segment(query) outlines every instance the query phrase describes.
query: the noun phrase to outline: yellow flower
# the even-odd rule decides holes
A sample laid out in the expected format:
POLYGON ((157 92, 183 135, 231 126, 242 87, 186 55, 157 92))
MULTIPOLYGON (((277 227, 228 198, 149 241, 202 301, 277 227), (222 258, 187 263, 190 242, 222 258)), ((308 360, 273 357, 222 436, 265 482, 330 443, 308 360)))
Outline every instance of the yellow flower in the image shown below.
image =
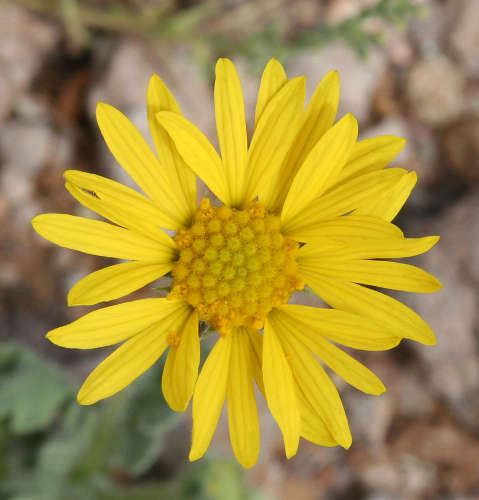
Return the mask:
POLYGON ((435 344, 434 333, 415 312, 392 298, 364 285, 416 292, 435 292, 442 286, 433 276, 411 265, 377 259, 408 257, 428 251, 439 237, 407 238, 392 222, 416 183, 416 174, 399 168, 384 168, 404 146, 405 140, 390 135, 357 142, 358 125, 350 113, 334 124, 339 98, 339 77, 331 71, 318 86, 305 110, 305 78, 288 79, 279 62, 271 59, 262 76, 256 108, 254 132, 249 147, 241 85, 234 65, 225 58, 217 62, 214 95, 220 157, 203 134, 181 115, 177 102, 157 75, 151 78, 147 98, 149 124, 158 158, 128 119, 110 105, 98 104, 97 117, 102 135, 114 156, 147 196, 95 174, 66 171, 66 187, 78 201, 115 224, 55 213, 37 216, 32 223, 37 232, 58 245, 92 254, 130 260, 93 273, 78 282, 68 294, 69 305, 90 305, 123 297, 171 271, 174 279, 168 297, 138 300, 106 307, 48 333, 48 338, 57 345, 73 348, 93 348, 125 342, 90 374, 77 396, 80 404, 90 404, 120 391, 146 370, 170 347, 161 383, 166 400, 173 410, 184 411, 193 395, 193 438, 190 460, 200 459, 208 447, 226 399, 232 447, 240 463, 248 468, 257 461, 260 434, 254 387, 256 382, 283 434, 287 458, 296 454, 300 437, 325 446, 351 446, 351 433, 337 390, 317 358, 361 392, 380 395, 385 389, 378 377, 334 344, 367 350, 390 349, 404 337, 426 344, 435 344), (220 334, 199 375, 199 319, 209 324, 220 334), (332 308, 318 308, 287 304, 292 293, 307 284, 332 308), (196 207, 196 174, 201 178, 220 201, 216 204, 205 198, 196 207), (161 228, 177 232, 171 238, 161 228))

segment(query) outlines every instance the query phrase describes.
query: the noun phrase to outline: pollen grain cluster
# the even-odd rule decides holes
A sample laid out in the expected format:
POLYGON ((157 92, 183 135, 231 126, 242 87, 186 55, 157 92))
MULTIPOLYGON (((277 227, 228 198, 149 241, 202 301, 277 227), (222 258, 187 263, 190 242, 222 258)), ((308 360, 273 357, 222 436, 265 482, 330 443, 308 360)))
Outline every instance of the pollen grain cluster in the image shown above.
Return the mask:
POLYGON ((259 202, 251 202, 244 211, 225 206, 215 207, 204 197, 189 228, 180 230, 174 237, 181 252, 173 268, 172 296, 183 298, 197 309, 200 319, 207 322, 223 336, 234 326, 246 326, 257 329, 262 328, 267 313, 276 305, 286 303, 293 291, 303 288, 304 284, 297 274, 296 256, 298 243, 281 235, 279 217, 269 214, 259 202))

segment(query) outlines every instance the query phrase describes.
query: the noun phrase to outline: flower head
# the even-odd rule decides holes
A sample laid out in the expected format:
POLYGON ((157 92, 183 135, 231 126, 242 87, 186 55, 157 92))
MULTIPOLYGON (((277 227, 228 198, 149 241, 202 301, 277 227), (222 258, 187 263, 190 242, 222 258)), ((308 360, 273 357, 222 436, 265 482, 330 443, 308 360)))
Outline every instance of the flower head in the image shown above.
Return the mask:
POLYGON ((91 373, 78 393, 79 403, 90 404, 120 391, 146 370, 168 349, 162 384, 164 396, 173 410, 184 411, 193 395, 193 440, 189 459, 199 459, 207 450, 226 399, 232 448, 241 464, 248 468, 256 462, 259 450, 259 425, 254 384, 260 389, 282 432, 288 458, 296 453, 300 437, 325 446, 351 446, 351 434, 338 392, 318 359, 356 388, 370 394, 380 394, 386 388, 373 373, 335 345, 367 350, 391 349, 404 338, 433 345, 434 333, 412 309, 368 286, 416 292, 435 292, 441 286, 434 277, 414 266, 382 259, 408 257, 428 251, 439 237, 406 238, 393 221, 416 183, 416 173, 397 168, 384 169, 403 147, 404 140, 390 135, 357 141, 358 124, 350 113, 334 124, 339 100, 339 77, 331 71, 318 86, 305 110, 305 78, 288 79, 280 63, 271 59, 262 76, 255 113, 255 128, 249 146, 241 85, 233 63, 221 58, 216 66, 215 113, 221 156, 194 125, 183 117, 174 98, 158 76, 151 78, 147 98, 149 124, 158 155, 153 153, 131 122, 113 107, 99 103, 97 110, 98 125, 113 155, 146 195, 99 176, 77 171, 65 172, 66 187, 78 201, 113 223, 54 213, 37 216, 32 222, 36 232, 61 246, 93 254, 129 260, 89 274, 74 286, 67 297, 70 305, 91 305, 125 296, 171 271, 173 279, 169 296, 125 302, 97 310, 48 333, 50 341, 67 348, 93 348, 124 342, 91 373), (206 322, 220 334, 198 377, 199 356, 198 320, 206 322), (290 295, 307 284, 332 308, 319 308, 288 304, 290 295), (206 197, 196 206, 196 174, 219 200, 218 204, 206 197), (175 231, 173 238, 161 229, 175 231))

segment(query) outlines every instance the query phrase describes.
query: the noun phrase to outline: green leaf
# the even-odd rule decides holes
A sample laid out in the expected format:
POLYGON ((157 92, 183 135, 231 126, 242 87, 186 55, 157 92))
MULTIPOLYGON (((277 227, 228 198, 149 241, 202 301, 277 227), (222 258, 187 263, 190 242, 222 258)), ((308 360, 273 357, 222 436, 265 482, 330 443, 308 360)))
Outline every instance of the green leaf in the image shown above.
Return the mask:
POLYGON ((7 383, 3 381, 0 390, 0 417, 10 416, 12 431, 16 434, 21 435, 39 431, 50 425, 64 401, 71 396, 71 390, 67 383, 47 371, 29 370, 23 373, 19 373, 9 378, 7 383))
POLYGON ((141 474, 150 468, 164 447, 165 437, 167 433, 177 421, 179 414, 172 411, 168 406, 162 395, 161 384, 161 379, 163 368, 163 361, 160 361, 129 388, 127 405, 122 423, 122 430, 119 436, 119 452, 122 464, 133 476, 141 474))
POLYGON ((9 418, 12 432, 18 435, 24 435, 42 430, 51 424, 63 403, 68 399, 73 397, 72 387, 60 371, 40 360, 34 355, 21 349, 13 344, 9 343, 0 345, 0 368, 4 368, 0 371, 0 418, 9 418))
POLYGON ((116 396, 95 407, 80 407, 83 414, 96 413, 94 426, 86 437, 89 438, 88 445, 82 458, 75 471, 75 478, 79 480, 83 480, 88 477, 110 472, 112 468, 119 438, 124 431, 121 427, 121 420, 126 410, 126 395, 123 391, 116 396))
POLYGON ((8 370, 16 363, 17 363, 21 355, 21 352, 18 346, 12 342, 2 342, 0 345, 0 371, 8 370))
POLYGON ((266 497, 258 493, 252 488, 247 485, 244 480, 244 472, 240 465, 234 461, 218 460, 209 460, 198 463, 191 467, 185 475, 181 482, 180 494, 177 498, 192 500, 266 500, 266 497))
POLYGON ((98 426, 98 411, 85 408, 78 405, 75 400, 69 407, 63 418, 63 425, 61 430, 47 440, 39 453, 37 468, 37 475, 40 480, 45 480, 49 483, 59 483, 72 473, 78 467, 78 463, 82 460, 90 446, 95 436, 95 430, 98 426))
POLYGON ((113 492, 101 495, 97 500, 155 500, 166 499, 183 500, 183 498, 178 496, 178 487, 173 484, 160 484, 158 485, 153 485, 142 487, 129 488, 123 491, 119 491, 117 490, 113 492))

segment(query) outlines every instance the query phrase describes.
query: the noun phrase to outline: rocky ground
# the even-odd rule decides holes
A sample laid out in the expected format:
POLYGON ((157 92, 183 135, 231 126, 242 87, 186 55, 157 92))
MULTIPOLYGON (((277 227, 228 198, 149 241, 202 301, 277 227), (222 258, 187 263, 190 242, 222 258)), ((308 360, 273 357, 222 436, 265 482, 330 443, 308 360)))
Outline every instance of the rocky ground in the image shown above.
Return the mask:
MULTIPOLYGON (((398 222, 409 235, 441 234, 440 244, 416 262, 442 279, 444 290, 432 296, 400 296, 432 324, 438 339, 438 346, 428 347, 406 342, 392 352, 360 354, 360 358, 384 380, 388 390, 381 398, 368 397, 339 382, 355 440, 350 451, 319 448, 304 442, 294 460, 285 461, 279 433, 262 405, 262 451, 259 464, 248 473, 248 479, 274 498, 395 500, 409 499, 472 500, 479 497, 479 312, 479 30, 479 2, 475 0, 421 0, 428 14, 400 30, 371 21, 370 29, 384 32, 384 46, 372 50, 364 62, 342 43, 336 42, 319 51, 303 51, 287 67, 289 75, 307 74, 309 94, 328 69, 339 69, 342 83, 341 114, 351 110, 359 119, 362 137, 391 133, 406 137, 409 143, 395 164, 418 172, 419 183, 398 222)), ((197 65, 186 45, 155 42, 103 33, 88 50, 70 45, 60 24, 11 2, 0 6, 0 339, 13 338, 52 359, 67 363, 73 377, 82 378, 101 356, 58 349, 43 339, 44 332, 84 314, 85 308, 66 308, 66 291, 83 275, 105 264, 104 260, 58 248, 34 235, 28 221, 40 212, 88 213, 71 200, 63 185, 62 172, 71 167, 130 182, 105 148, 93 119, 97 101, 109 102, 127 114, 143 132, 147 133, 144 98, 150 74, 159 73, 175 94, 185 114, 214 140, 215 131, 212 95, 213 67, 208 75, 197 65)), ((250 118, 253 112, 259 75, 251 72, 245 60, 237 56, 250 118)), ((321 14, 333 22, 352 15, 361 2, 340 0, 325 2, 321 14)), ((230 454, 225 422, 215 437, 215 454, 230 454)), ((305 19, 316 8, 314 0, 296 2, 305 19)))

